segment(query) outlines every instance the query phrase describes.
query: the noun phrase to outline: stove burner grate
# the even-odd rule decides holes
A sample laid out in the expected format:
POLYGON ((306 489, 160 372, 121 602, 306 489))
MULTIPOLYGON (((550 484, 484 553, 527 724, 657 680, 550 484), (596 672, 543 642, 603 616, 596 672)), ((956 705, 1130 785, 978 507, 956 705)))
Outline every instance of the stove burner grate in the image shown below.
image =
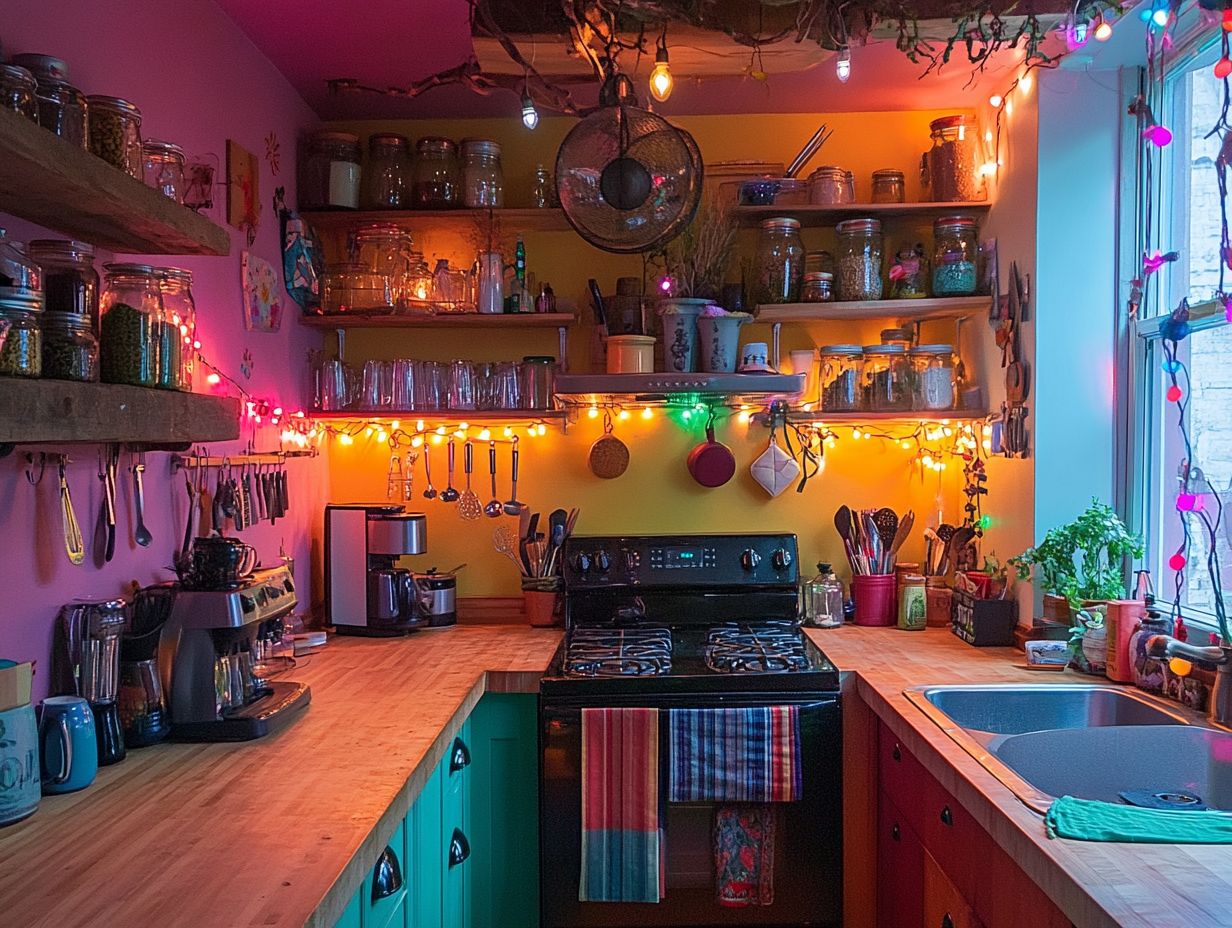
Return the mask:
POLYGON ((705 659, 707 667, 714 672, 739 674, 750 673, 780 673, 809 670, 810 664, 801 632, 789 621, 772 621, 757 624, 727 623, 715 627, 710 631, 705 648, 705 659))
POLYGON ((670 630, 661 628, 576 628, 570 635, 564 661, 564 672, 570 676, 593 677, 628 676, 656 676, 670 673, 671 667, 672 646, 670 630))

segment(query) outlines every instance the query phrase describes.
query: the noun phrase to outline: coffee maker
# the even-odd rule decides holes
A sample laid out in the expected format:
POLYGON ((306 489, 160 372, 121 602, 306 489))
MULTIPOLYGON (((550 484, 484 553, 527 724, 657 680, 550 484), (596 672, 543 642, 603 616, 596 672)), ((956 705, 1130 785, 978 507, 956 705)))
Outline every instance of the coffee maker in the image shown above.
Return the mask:
POLYGON ((257 657, 265 641, 278 638, 282 619, 298 605, 291 571, 285 565, 256 570, 222 590, 177 589, 171 611, 160 632, 158 650, 159 677, 168 700, 173 741, 243 741, 257 738, 284 727, 310 702, 311 694, 308 685, 291 681, 263 679, 257 657))
POLYGON ((412 573, 395 565, 400 556, 426 553, 426 518, 423 513, 409 512, 400 505, 327 504, 325 512, 325 592, 328 622, 334 625, 338 633, 377 637, 401 636, 429 624, 429 612, 420 599, 412 573))
POLYGON ((71 603, 62 607, 54 634, 53 651, 52 685, 56 695, 77 695, 88 700, 94 715, 99 766, 117 763, 125 758, 126 753, 117 701, 119 677, 120 637, 128 621, 127 604, 121 599, 104 601, 71 603))

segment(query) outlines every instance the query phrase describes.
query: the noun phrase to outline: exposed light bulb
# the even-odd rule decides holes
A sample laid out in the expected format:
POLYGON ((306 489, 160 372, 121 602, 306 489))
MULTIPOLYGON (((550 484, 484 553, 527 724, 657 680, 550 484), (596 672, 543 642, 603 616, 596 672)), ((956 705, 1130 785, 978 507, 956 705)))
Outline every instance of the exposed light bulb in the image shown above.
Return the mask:
POLYGON ((670 96, 674 88, 674 79, 671 73, 668 58, 668 53, 665 46, 661 46, 656 53, 655 65, 649 76, 649 86, 650 92, 654 99, 660 102, 666 101, 670 96))
POLYGON ((852 67, 851 54, 849 47, 845 45, 838 50, 838 54, 836 60, 836 75, 840 82, 845 83, 850 79, 852 67))
POLYGON ((1111 24, 1105 20, 1101 20, 1095 27, 1093 33, 1094 37, 1097 41, 1104 42, 1108 41, 1112 36, 1113 32, 1113 28, 1111 24))
POLYGON ((537 126, 539 122, 539 115, 527 88, 522 95, 522 121, 525 127, 530 130, 534 130, 537 126))
POLYGON ((1033 82, 1033 76, 1028 72, 1023 74, 1018 83, 1019 87, 1025 92, 1029 92, 1033 82))
POLYGON ((653 410, 649 407, 645 407, 642 411, 642 418, 645 420, 649 420, 653 418, 653 410))
POLYGON ((989 97, 989 105, 995 109, 1000 108, 1003 102, 1003 97, 998 94, 994 94, 989 97))
POLYGON ((1169 20, 1170 14, 1167 7, 1156 8, 1151 15, 1151 19, 1155 25, 1162 27, 1167 25, 1169 20))

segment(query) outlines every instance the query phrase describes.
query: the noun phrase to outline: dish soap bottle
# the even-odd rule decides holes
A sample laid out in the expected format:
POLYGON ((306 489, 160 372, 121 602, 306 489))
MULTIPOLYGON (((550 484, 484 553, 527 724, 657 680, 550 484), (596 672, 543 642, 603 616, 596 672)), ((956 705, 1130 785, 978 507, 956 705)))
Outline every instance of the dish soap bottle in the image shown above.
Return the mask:
POLYGON ((844 604, 843 587, 828 563, 818 563, 818 575, 806 583, 805 590, 805 624, 811 627, 826 628, 842 626, 844 614, 843 609, 844 604))
POLYGON ((1134 684, 1140 689, 1148 693, 1159 694, 1163 692, 1165 681, 1165 667, 1163 662, 1147 654, 1146 650, 1147 640, 1154 635, 1166 635, 1171 631, 1170 624, 1154 607, 1154 597, 1147 593, 1145 600, 1146 615, 1129 640, 1128 653, 1132 669, 1134 684))

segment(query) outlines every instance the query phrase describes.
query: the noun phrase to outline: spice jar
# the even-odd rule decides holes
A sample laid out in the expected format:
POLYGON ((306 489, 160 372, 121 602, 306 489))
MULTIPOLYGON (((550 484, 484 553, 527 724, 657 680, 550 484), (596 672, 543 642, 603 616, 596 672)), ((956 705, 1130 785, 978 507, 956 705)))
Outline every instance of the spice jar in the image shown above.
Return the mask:
POLYGON ((0 106, 15 111, 33 121, 38 122, 37 81, 28 69, 15 65, 0 65, 0 106))
POLYGON ((809 203, 813 205, 839 205, 854 203, 854 190, 849 181, 849 174, 841 168, 834 166, 821 166, 814 170, 808 178, 809 203))
POLYGON ((914 248, 904 249, 896 255, 891 265, 888 275, 890 281, 891 297, 895 299, 918 299, 927 297, 927 265, 922 244, 917 244, 914 248))
POLYGON ((934 296, 961 296, 974 294, 978 284, 976 260, 978 253, 978 246, 975 219, 964 216, 939 217, 934 224, 933 290, 934 296))
POLYGON ((882 169, 872 172, 871 181, 871 203, 903 203, 905 199, 905 177, 904 172, 894 169, 882 169))
POLYGON ((844 301, 869 301, 881 299, 883 294, 882 264, 883 254, 883 239, 880 220, 870 219, 850 219, 837 224, 836 230, 839 241, 837 288, 838 299, 844 301))
POLYGON ((831 302, 834 298, 833 289, 833 274, 826 272, 809 272, 805 271, 801 294, 801 301, 807 303, 831 302))
POLYGON ((9 323, 9 329, 0 351, 0 376, 12 376, 36 378, 42 374, 41 343, 42 339, 40 319, 43 308, 42 298, 38 296, 11 296, 0 297, 0 319, 9 323))
POLYGON ((196 310, 192 290, 193 275, 190 270, 174 267, 163 267, 159 280, 164 319, 160 345, 159 378, 161 386, 191 391, 196 357, 196 310))
POLYGON ((949 410, 955 407, 955 371, 952 346, 947 344, 919 345, 910 351, 914 388, 914 408, 922 410, 949 410))
POLYGON ((411 168, 408 141, 405 136, 393 133, 378 133, 369 137, 369 154, 367 164, 363 171, 363 186, 361 205, 365 210, 391 210, 410 208, 411 168))
POLYGON ((100 373, 102 382, 152 387, 158 386, 160 353, 162 336, 162 306, 158 270, 148 264, 104 264, 105 282, 100 311, 100 373))
POLYGON ((821 392, 821 409, 828 412, 848 412, 859 411, 862 406, 862 396, 861 383, 863 363, 863 351, 859 345, 839 344, 819 348, 821 392))
POLYGON ((84 382, 94 382, 98 380, 99 347, 89 317, 74 313, 46 311, 42 316, 41 376, 46 378, 84 382))
POLYGON ((92 326, 97 315, 99 302, 99 276, 93 266, 94 250, 91 245, 73 240, 39 239, 28 242, 28 253, 41 269, 46 311, 60 313, 73 313, 87 318, 92 326))
POLYGON ((415 168, 412 200, 414 208, 429 209, 451 208, 458 205, 460 178, 455 144, 451 139, 430 136, 419 139, 416 146, 417 158, 415 168))
POLYGON ((62 60, 51 56, 39 54, 21 54, 12 56, 10 63, 23 67, 30 71, 37 83, 36 94, 39 125, 65 139, 75 146, 88 148, 87 129, 87 104, 85 94, 69 83, 68 65, 62 60))
POLYGON ((169 142, 153 139, 143 142, 143 176, 145 184, 159 191, 176 203, 183 204, 185 184, 184 171, 185 159, 183 150, 179 146, 169 142))
POLYGON ((361 172, 359 138, 352 133, 326 130, 313 133, 304 143, 300 159, 298 183, 298 201, 301 209, 357 209, 359 205, 359 192, 361 172))
POLYGON ((863 347, 862 379, 865 392, 865 409, 877 412, 910 410, 912 400, 910 362, 906 351, 900 345, 874 345, 863 347))
POLYGON ((520 397, 525 409, 551 409, 553 404, 556 362, 555 358, 550 356, 528 356, 524 357, 520 367, 521 381, 520 397))
POLYGON ((757 303, 792 303, 800 300, 805 252, 800 233, 800 221, 790 218, 772 218, 761 221, 757 249, 757 303))
POLYGON ((926 613, 926 623, 928 627, 944 627, 951 624, 952 590, 945 585, 945 578, 938 576, 928 576, 925 581, 926 613))
POLYGON ((94 154, 138 180, 143 179, 143 157, 141 133, 141 112, 133 103, 120 98, 102 95, 87 96, 89 111, 88 126, 90 151, 94 154))
POLYGON ((487 139, 471 138, 462 140, 461 146, 462 160, 462 204, 469 208, 500 208, 504 206, 503 175, 499 143, 487 139))
POLYGON ((965 115, 954 115, 933 120, 930 124, 932 148, 924 154, 921 164, 921 179, 928 199, 937 202, 976 201, 985 199, 984 179, 978 172, 980 143, 975 125, 965 115))
POLYGON ((897 627, 901 630, 925 630, 927 623, 927 603, 925 589, 925 578, 917 574, 907 574, 901 576, 898 588, 898 602, 897 627))

